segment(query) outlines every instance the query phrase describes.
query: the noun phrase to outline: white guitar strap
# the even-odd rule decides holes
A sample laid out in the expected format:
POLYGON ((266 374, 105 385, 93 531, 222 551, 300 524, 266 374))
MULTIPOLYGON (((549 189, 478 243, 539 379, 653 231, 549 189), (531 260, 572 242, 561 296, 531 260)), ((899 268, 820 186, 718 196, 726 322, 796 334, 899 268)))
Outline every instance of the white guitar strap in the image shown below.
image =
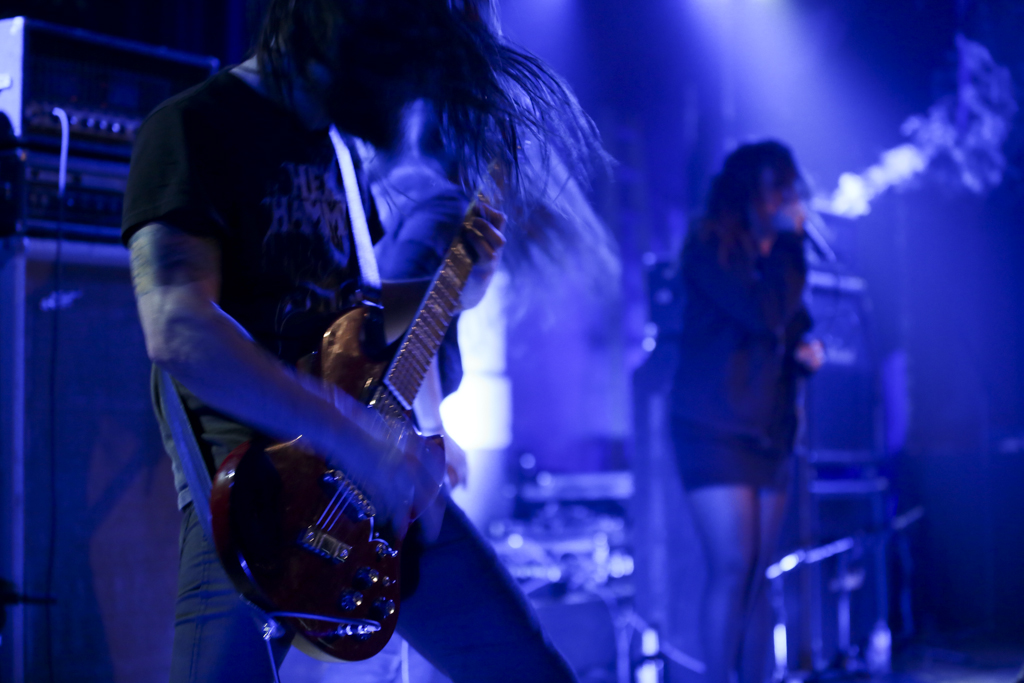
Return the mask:
MULTIPOLYGON (((170 428, 178 456, 191 496, 193 507, 201 528, 210 547, 215 547, 210 504, 212 485, 211 478, 185 410, 184 405, 169 373, 160 370, 161 398, 165 417, 170 428)), ((239 594, 240 601, 248 607, 266 645, 271 669, 275 683, 280 681, 271 641, 285 634, 285 629, 272 617, 239 594)))
POLYGON ((172 435, 179 462, 184 474, 197 518, 205 536, 210 544, 214 542, 210 504, 212 485, 211 478, 180 396, 169 373, 161 369, 160 374, 161 401, 164 415, 172 435))
POLYGON ((332 125, 329 134, 340 168, 360 273, 363 298, 379 304, 382 283, 359 187, 351 151, 336 127, 332 125))

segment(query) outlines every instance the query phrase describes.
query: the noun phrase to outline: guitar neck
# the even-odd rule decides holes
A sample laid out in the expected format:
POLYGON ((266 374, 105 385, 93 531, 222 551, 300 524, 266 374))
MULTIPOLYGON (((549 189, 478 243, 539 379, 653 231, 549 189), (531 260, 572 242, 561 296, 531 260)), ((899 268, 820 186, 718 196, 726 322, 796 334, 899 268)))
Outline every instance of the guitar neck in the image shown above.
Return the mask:
POLYGON ((460 234, 453 242, 409 329, 384 377, 384 384, 405 409, 411 410, 415 398, 459 306, 462 291, 469 277, 473 263, 460 234))

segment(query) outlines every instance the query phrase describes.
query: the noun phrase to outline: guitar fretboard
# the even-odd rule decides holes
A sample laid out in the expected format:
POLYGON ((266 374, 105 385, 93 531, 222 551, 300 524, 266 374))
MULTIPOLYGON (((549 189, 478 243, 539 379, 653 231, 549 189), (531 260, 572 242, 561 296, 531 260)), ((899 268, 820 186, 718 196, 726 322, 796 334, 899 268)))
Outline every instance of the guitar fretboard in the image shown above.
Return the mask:
POLYGON ((413 401, 439 348, 453 317, 458 309, 462 290, 466 283, 474 263, 460 237, 456 239, 446 255, 444 263, 424 299, 409 330, 384 378, 384 383, 391 391, 393 395, 407 410, 411 410, 413 401))

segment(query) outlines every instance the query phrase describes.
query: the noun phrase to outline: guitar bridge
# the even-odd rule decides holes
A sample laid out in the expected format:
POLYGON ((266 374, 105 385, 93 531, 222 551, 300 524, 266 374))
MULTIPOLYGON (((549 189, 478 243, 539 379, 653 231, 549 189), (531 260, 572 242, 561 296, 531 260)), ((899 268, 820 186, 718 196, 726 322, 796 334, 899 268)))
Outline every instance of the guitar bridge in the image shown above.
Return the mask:
POLYGON ((316 526, 309 526, 301 536, 299 542, 302 547, 320 556, 337 564, 343 562, 348 559, 351 547, 316 526))

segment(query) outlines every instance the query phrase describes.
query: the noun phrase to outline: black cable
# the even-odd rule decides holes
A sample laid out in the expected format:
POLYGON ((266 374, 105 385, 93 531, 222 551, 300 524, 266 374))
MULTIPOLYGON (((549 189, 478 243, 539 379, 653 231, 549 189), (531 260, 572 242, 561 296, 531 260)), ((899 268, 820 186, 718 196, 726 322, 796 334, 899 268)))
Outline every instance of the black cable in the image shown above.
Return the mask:
MULTIPOLYGON (((64 197, 60 201, 55 247, 53 280, 54 286, 51 334, 51 352, 49 362, 49 412, 50 444, 49 455, 50 521, 46 579, 46 595, 53 595, 55 572, 58 506, 57 499, 57 390, 56 383, 58 364, 59 313, 61 306, 62 269, 61 264, 64 215, 64 197)), ((48 673, 50 683, 54 683, 54 656, 52 622, 53 603, 47 603, 46 608, 46 630, 48 673)))
MULTIPOLYGON (((61 119, 62 137, 58 176, 58 215, 54 256, 50 359, 49 357, 48 418, 50 435, 49 444, 49 507, 50 519, 45 586, 47 597, 53 594, 58 529, 57 474, 57 381, 61 299, 62 275, 62 249, 66 201, 66 164, 68 139, 66 115, 58 116, 56 108, 53 114, 61 119)), ((48 679, 50 683, 54 683, 53 614, 53 602, 48 602, 45 609, 45 629, 48 679)))

